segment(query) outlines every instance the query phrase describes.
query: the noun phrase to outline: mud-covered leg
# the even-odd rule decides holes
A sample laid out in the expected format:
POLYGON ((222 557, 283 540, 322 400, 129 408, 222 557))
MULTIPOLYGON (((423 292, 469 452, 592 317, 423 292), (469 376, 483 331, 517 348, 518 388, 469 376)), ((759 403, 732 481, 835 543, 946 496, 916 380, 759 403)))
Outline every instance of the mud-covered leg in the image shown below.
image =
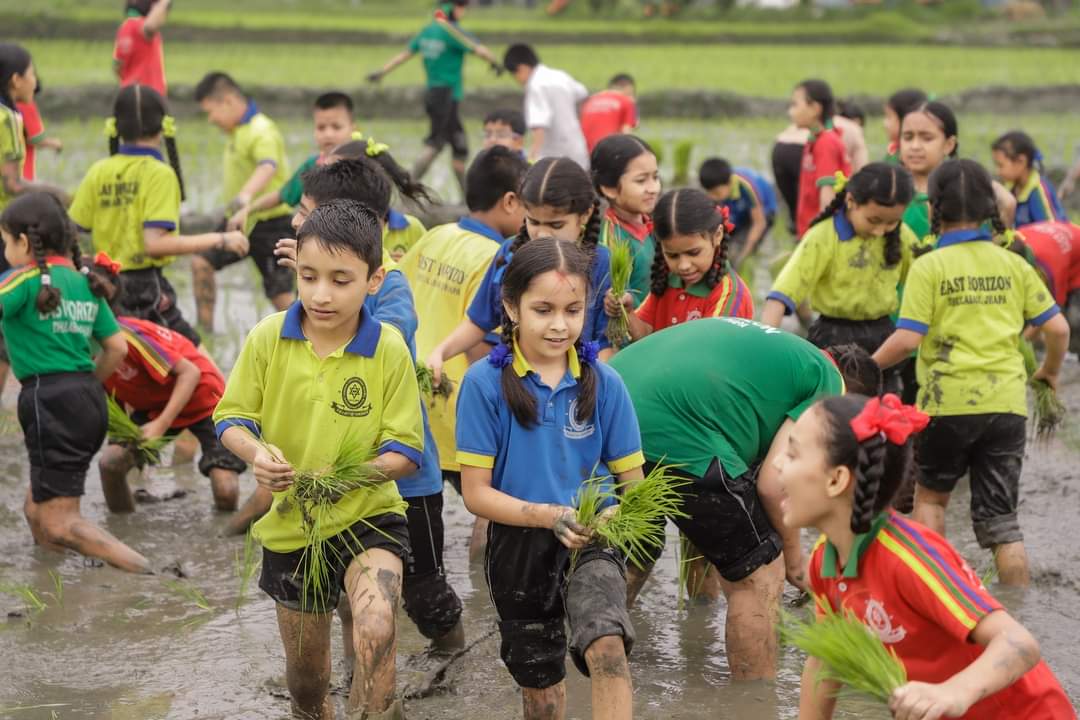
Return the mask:
POLYGON ((562 720, 565 715, 566 694, 565 681, 561 681, 555 685, 544 689, 522 688, 523 720, 562 720))
POLYGON ((135 502, 129 485, 127 481, 127 476, 131 469, 135 467, 135 462, 131 451, 118 445, 107 445, 102 454, 99 461, 99 468, 103 492, 107 506, 111 512, 120 513, 129 513, 135 511, 135 502))
POLYGON ((286 656, 286 679, 291 698, 294 717, 315 720, 334 720, 334 711, 328 695, 330 674, 330 613, 303 613, 278 604, 276 608, 279 629, 286 656))
POLYGON ((776 677, 777 645, 777 628, 780 598, 783 590, 785 572, 783 558, 778 558, 767 565, 759 568, 746 578, 736 582, 721 580, 728 604, 726 623, 726 649, 733 680, 752 680, 772 678, 776 677))
POLYGON ((585 652, 585 659, 591 674, 593 720, 626 720, 632 717, 632 683, 622 636, 605 636, 594 641, 585 652))
POLYGON ((402 560, 388 550, 372 549, 357 556, 349 566, 345 579, 353 620, 352 642, 355 652, 353 681, 348 703, 351 717, 365 711, 369 716, 387 711, 394 703, 396 676, 396 633, 395 618, 401 592, 402 560))

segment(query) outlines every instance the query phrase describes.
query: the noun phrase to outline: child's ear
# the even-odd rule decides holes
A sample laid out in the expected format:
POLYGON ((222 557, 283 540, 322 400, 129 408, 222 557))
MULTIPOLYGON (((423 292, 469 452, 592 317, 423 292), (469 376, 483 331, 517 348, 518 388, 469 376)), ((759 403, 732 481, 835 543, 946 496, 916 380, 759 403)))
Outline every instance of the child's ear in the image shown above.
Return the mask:
POLYGON ((16 246, 21 252, 31 253, 31 243, 26 233, 21 233, 15 238, 16 246))
POLYGON ((512 322, 516 324, 518 322, 517 309, 504 299, 503 302, 503 307, 512 322))
POLYGON ((508 192, 503 195, 501 202, 503 211, 508 214, 513 215, 517 214, 522 203, 515 192, 508 192))
POLYGON ((618 195, 618 187, 612 187, 600 186, 600 190, 602 195, 611 203, 618 195))
POLYGON ((373 295, 377 294, 385 279, 386 272, 384 267, 379 267, 375 272, 371 273, 368 279, 368 284, 367 295, 373 295))
POLYGON ((856 209, 856 204, 853 198, 850 193, 845 196, 845 209, 849 214, 856 209))
POLYGON ((827 470, 826 493, 828 497, 833 498, 839 497, 845 494, 852 485, 854 480, 851 470, 847 466, 839 465, 827 470))

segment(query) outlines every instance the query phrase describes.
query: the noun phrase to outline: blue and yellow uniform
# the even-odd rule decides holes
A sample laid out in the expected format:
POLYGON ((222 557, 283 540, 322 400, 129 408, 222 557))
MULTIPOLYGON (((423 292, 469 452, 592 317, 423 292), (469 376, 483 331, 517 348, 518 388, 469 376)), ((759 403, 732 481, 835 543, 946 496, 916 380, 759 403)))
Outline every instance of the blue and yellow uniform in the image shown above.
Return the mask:
POLYGON ((1013 192, 1017 200, 1015 223, 1017 229, 1032 223, 1047 221, 1067 221, 1068 218, 1051 183, 1037 171, 1032 169, 1029 174, 1027 181, 1021 186, 1013 183, 1007 184, 1008 189, 1013 192))

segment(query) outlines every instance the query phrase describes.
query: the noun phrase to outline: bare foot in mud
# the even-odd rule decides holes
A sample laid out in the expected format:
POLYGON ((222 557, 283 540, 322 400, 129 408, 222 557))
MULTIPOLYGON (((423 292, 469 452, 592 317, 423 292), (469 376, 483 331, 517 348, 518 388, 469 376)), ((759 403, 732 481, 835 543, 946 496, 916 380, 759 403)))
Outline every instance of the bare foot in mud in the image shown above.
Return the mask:
POLYGON ((174 561, 161 568, 160 574, 165 574, 172 575, 179 579, 184 579, 188 577, 188 575, 182 567, 179 561, 174 561))

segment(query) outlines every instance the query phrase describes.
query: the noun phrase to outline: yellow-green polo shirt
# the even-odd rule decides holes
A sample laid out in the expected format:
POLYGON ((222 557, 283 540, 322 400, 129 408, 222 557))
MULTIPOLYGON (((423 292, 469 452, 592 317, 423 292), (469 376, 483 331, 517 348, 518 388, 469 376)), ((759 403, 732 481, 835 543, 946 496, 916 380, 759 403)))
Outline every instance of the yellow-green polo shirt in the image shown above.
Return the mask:
MULTIPOLYGON (((0 102, 0 163, 16 162, 18 177, 22 177, 26 154, 25 140, 21 115, 14 109, 0 102)), ((14 198, 8 195, 4 186, 0 182, 0 211, 14 198)))
POLYGON ((69 213, 73 221, 91 235, 95 251, 104 251, 126 271, 165 266, 173 260, 172 256, 154 257, 146 256, 143 232, 145 228, 160 228, 173 233, 179 228, 181 198, 179 182, 172 168, 156 149, 123 145, 118 153, 91 166, 75 194, 69 213))
MULTIPOLYGON (((303 306, 298 301, 287 310, 267 317, 251 331, 232 370, 224 394, 213 416, 219 437, 229 426, 242 426, 281 450, 286 460, 297 470, 324 469, 344 452, 362 449, 373 457, 388 452, 398 452, 420 466, 424 444, 420 399, 412 358, 399 332, 391 326, 377 322, 363 309, 357 334, 350 342, 324 358, 318 358, 302 331, 303 306)), ((323 538, 331 537, 364 518, 390 512, 404 515, 405 506, 393 481, 349 493, 338 502, 323 523, 323 538)), ((291 552, 306 546, 297 503, 287 502, 294 494, 291 488, 274 494, 272 508, 253 528, 263 545, 274 552, 291 552)))
MULTIPOLYGON (((274 122, 258 110, 254 102, 249 102, 248 108, 237 127, 231 132, 224 151, 224 201, 226 205, 233 200, 259 165, 272 164, 276 172, 260 194, 266 194, 280 190, 288 181, 290 177, 283 136, 274 122)), ((289 205, 283 202, 272 208, 250 214, 244 232, 249 232, 254 224, 260 221, 289 215, 292 211, 289 205)))
POLYGON ((394 259, 399 260, 408 252, 425 233, 426 229, 420 220, 414 216, 391 209, 383 231, 383 247, 394 259))

